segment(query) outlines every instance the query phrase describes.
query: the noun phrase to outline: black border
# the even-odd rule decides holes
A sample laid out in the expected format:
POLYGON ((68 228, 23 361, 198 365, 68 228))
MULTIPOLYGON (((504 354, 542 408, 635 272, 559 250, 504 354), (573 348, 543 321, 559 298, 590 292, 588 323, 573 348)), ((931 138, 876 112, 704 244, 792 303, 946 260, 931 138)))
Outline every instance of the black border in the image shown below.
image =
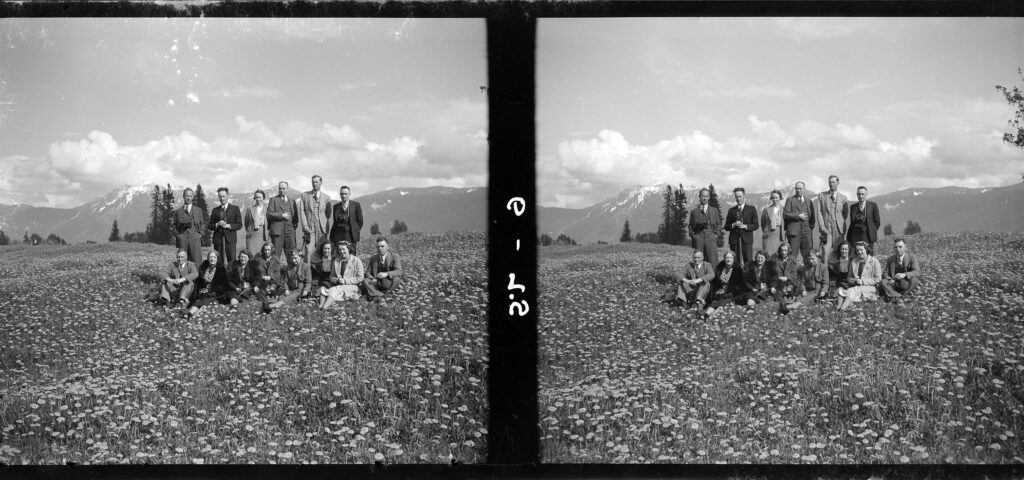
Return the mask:
POLYGON ((1024 478, 1024 466, 904 465, 654 465, 540 464, 537 393, 536 234, 535 200, 535 51, 538 18, 656 17, 669 16, 762 16, 959 17, 1024 16, 1024 0, 985 1, 942 0, 922 1, 698 1, 511 2, 384 2, 380 3, 302 2, 230 2, 211 4, 123 2, 51 1, 0 4, 0 17, 334 17, 402 17, 481 18, 487 20, 489 145, 488 178, 489 359, 488 385, 489 409, 488 465, 343 465, 317 466, 229 465, 207 466, 168 465, 7 467, 0 470, 0 477, 66 478, 194 478, 217 477, 275 478, 286 476, 320 478, 343 476, 357 478, 563 478, 567 477, 714 478, 726 477, 843 478, 847 477, 922 478, 1024 478), (523 317, 508 315, 508 273, 528 289, 515 300, 526 300, 532 309, 523 317), (511 197, 523 197, 527 209, 518 218, 505 207, 511 197), (518 237, 521 249, 513 248, 518 237))

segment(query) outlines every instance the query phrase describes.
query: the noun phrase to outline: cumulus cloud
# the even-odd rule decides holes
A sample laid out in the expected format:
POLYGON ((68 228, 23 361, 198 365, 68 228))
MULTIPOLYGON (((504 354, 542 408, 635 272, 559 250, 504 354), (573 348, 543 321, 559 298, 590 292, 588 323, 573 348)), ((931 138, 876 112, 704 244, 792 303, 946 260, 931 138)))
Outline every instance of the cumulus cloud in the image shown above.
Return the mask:
POLYGON ((443 161, 431 157, 447 155, 443 148, 432 145, 433 137, 415 138, 408 135, 379 139, 367 138, 352 125, 311 124, 297 120, 275 125, 237 115, 235 119, 236 132, 230 135, 207 139, 187 131, 134 145, 122 144, 108 132, 93 130, 83 138, 54 141, 46 158, 13 156, 0 159, 0 185, 7 194, 0 201, 60 207, 75 206, 98 197, 123 184, 135 185, 149 182, 193 185, 197 183, 228 186, 234 189, 248 189, 287 180, 298 188, 307 188, 311 174, 321 174, 325 179, 324 189, 335 190, 343 184, 358 186, 357 195, 402 186, 481 186, 486 184, 486 134, 480 129, 453 132, 476 149, 473 153, 478 162, 458 162, 458 168, 437 168, 443 161))
POLYGON ((538 179, 541 204, 577 208, 598 202, 633 184, 650 184, 661 182, 701 185, 713 183, 726 189, 742 185, 750 191, 765 191, 803 179, 813 191, 825 188, 828 175, 837 173, 842 179, 841 189, 851 194, 856 185, 867 185, 872 192, 883 193, 909 187, 971 186, 1002 185, 1015 178, 1013 168, 1023 154, 1001 144, 1001 139, 989 130, 972 133, 969 142, 962 139, 947 143, 944 139, 916 135, 908 138, 886 138, 861 124, 849 125, 841 123, 828 125, 807 120, 788 128, 750 115, 748 134, 726 138, 716 138, 697 130, 648 144, 636 144, 617 131, 603 130, 594 138, 567 140, 560 144, 556 155, 539 160, 538 179))

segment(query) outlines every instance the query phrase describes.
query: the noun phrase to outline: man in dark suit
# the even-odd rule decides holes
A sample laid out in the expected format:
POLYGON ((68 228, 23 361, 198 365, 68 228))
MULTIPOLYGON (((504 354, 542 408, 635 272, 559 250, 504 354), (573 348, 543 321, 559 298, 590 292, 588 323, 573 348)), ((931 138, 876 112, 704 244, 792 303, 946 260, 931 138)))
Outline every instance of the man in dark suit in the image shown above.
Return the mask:
POLYGON ((868 252, 873 254, 873 245, 877 240, 877 231, 880 224, 879 210, 875 203, 867 200, 867 188, 860 185, 857 189, 857 194, 858 202, 850 206, 849 223, 847 230, 847 239, 850 244, 854 245, 859 241, 864 241, 868 243, 868 252))
POLYGON ((795 195, 787 199, 783 211, 783 217, 786 233, 790 247, 790 252, 794 253, 800 251, 803 263, 807 261, 808 253, 813 247, 812 235, 814 230, 815 218, 813 203, 810 199, 804 196, 805 183, 801 181, 795 184, 795 195))
POLYGON ((217 191, 218 199, 220 203, 211 213, 208 228, 213 231, 213 245, 218 254, 218 265, 225 265, 232 259, 236 257, 235 251, 238 238, 237 231, 243 227, 243 221, 240 209, 236 206, 229 203, 229 189, 221 186, 217 191))
POLYGON ((176 254, 176 261, 172 262, 163 276, 161 282, 160 298, 157 304, 164 305, 170 303, 174 306, 181 302, 187 303, 192 293, 195 281, 198 277, 199 273, 195 263, 187 260, 187 254, 184 250, 179 249, 176 254))
POLYGON ((715 266, 718 262, 718 256, 717 252, 718 240, 721 234, 721 219, 718 209, 709 206, 710 190, 706 188, 702 188, 699 193, 699 205, 690 212, 689 221, 689 233, 691 237, 692 248, 702 252, 706 261, 715 266))
POLYGON ((386 238, 380 236, 376 242, 377 253, 371 257, 364 274, 364 279, 361 285, 364 291, 369 295, 371 300, 380 299, 387 291, 392 290, 398 286, 402 273, 401 261, 398 255, 390 251, 386 238))
POLYGON ((353 255, 357 250, 357 244, 360 238, 360 231, 363 225, 363 216, 360 203, 350 200, 350 190, 348 186, 341 186, 340 191, 340 200, 328 203, 328 211, 331 215, 328 219, 327 229, 331 243, 336 244, 341 241, 347 241, 352 245, 353 255))
POLYGON ((704 260, 703 253, 699 250, 694 250, 691 263, 684 264, 682 273, 676 276, 677 284, 676 288, 666 293, 665 300, 684 302, 688 308, 693 307, 702 312, 710 289, 711 282, 715 275, 714 267, 704 260))
MULTIPOLYGON (((295 235, 295 230, 298 225, 298 212, 294 202, 290 202, 287 196, 288 183, 282 180, 279 184, 279 194, 271 198, 267 210, 267 218, 269 226, 269 232, 274 250, 279 255, 279 263, 285 262, 288 254, 296 248, 295 235)), ((251 252, 255 255, 258 252, 251 252)))
POLYGON ((906 251, 906 242, 901 238, 895 238, 894 243, 895 253, 888 258, 884 269, 882 282, 878 284, 878 289, 885 299, 890 301, 910 293, 916 288, 921 272, 921 268, 918 258, 906 251))
POLYGON ((725 229, 730 231, 729 240, 730 249, 737 255, 736 264, 743 265, 753 260, 752 253, 753 232, 759 228, 758 212, 754 206, 745 204, 745 188, 738 187, 733 190, 737 205, 729 209, 726 216, 725 229))
POLYGON ((183 192, 184 205, 173 212, 173 224, 176 235, 176 247, 187 252, 188 261, 197 265, 202 262, 202 238, 205 232, 206 225, 204 219, 204 214, 201 209, 193 204, 195 195, 191 188, 186 188, 183 192))

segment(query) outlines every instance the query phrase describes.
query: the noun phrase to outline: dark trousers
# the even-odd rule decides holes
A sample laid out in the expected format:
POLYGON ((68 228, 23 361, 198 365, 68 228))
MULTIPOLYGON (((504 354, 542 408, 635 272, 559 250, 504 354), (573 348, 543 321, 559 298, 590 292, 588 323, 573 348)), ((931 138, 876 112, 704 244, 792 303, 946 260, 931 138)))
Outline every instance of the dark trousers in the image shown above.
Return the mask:
POLYGON ((191 230, 176 235, 176 246, 178 249, 185 250, 187 254, 188 260, 196 264, 197 266, 201 264, 203 260, 202 255, 202 235, 191 230))
POLYGON ((364 279, 361 285, 368 295, 375 297, 383 296, 386 292, 397 286, 397 280, 391 277, 381 279, 373 278, 364 278, 364 279))
POLYGON ((709 262, 712 266, 718 265, 718 255, 717 251, 718 245, 718 236, 710 230, 705 230, 692 237, 692 248, 697 251, 702 251, 705 261, 709 262))
MULTIPOLYGON (((293 231, 278 235, 271 235, 271 241, 274 247, 274 251, 278 256, 286 261, 288 256, 295 248, 295 235, 293 231)), ((260 252, 251 252, 255 258, 260 252)))
POLYGON ((799 252, 804 263, 806 263, 810 252, 813 248, 812 230, 809 228, 802 226, 799 235, 787 235, 790 247, 790 254, 794 256, 799 252))
POLYGON ((236 243, 230 243, 226 241, 224 237, 228 235, 236 235, 234 231, 230 231, 230 232, 221 237, 220 241, 214 241, 214 247, 218 254, 218 265, 225 266, 231 261, 236 260, 236 243))
MULTIPOLYGON (((736 265, 744 265, 753 260, 752 249, 752 244, 744 242, 741 236, 737 242, 730 242, 730 248, 736 256, 736 265)), ((712 265, 718 265, 716 263, 712 265)))
POLYGON ((898 297, 902 295, 911 293, 917 287, 917 278, 905 278, 900 280, 890 279, 883 279, 878 288, 881 294, 888 298, 898 297))

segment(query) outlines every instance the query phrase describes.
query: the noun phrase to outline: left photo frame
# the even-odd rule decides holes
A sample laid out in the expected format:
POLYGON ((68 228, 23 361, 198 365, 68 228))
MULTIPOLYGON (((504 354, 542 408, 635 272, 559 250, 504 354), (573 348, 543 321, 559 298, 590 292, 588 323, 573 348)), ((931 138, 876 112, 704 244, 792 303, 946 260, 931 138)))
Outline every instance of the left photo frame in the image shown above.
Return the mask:
POLYGON ((488 74, 485 18, 8 18, 0 20, 0 298, 0 462, 4 464, 266 464, 483 463, 488 457, 488 74))

